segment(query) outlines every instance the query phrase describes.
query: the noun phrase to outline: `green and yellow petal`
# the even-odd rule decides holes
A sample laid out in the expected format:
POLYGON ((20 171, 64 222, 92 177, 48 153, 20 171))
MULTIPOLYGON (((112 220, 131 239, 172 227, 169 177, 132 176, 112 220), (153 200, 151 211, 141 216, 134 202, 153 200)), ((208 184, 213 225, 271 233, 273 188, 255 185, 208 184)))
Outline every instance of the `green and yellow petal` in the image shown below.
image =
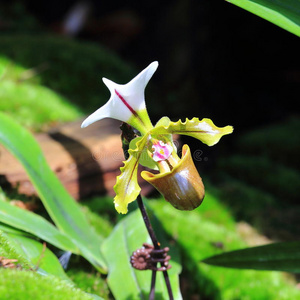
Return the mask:
POLYGON ((193 137, 210 146, 215 145, 219 141, 222 136, 229 134, 233 132, 233 126, 217 127, 211 120, 207 118, 200 120, 197 118, 190 119, 192 120, 186 119, 185 123, 180 120, 176 122, 171 122, 166 126, 156 126, 151 132, 158 134, 178 134, 187 135, 193 137))
POLYGON ((120 167, 121 173, 117 178, 117 181, 114 187, 114 190, 116 194, 114 201, 115 207, 118 213, 126 214, 128 211, 128 204, 134 201, 137 197, 140 192, 141 188, 138 184, 137 174, 138 166, 138 160, 134 156, 130 155, 130 156, 124 163, 124 167, 120 167))
POLYGON ((136 199, 139 194, 141 189, 138 183, 137 173, 140 160, 148 141, 149 134, 147 134, 144 136, 134 144, 135 149, 129 149, 129 158, 124 162, 124 166, 120 168, 121 174, 117 177, 117 181, 115 187, 114 185, 114 190, 116 194, 114 201, 116 210, 120 213, 125 214, 128 212, 128 204, 132 202, 136 199))

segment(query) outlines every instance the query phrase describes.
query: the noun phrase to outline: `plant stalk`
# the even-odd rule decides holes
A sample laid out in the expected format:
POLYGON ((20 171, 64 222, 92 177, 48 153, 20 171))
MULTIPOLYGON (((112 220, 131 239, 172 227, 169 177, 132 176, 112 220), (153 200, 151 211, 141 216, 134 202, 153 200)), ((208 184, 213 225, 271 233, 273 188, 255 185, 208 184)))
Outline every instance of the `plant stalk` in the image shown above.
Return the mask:
MULTIPOLYGON (((143 203, 140 193, 137 198, 137 202, 143 218, 146 227, 153 244, 155 250, 160 250, 160 244, 157 239, 154 231, 150 222, 150 220, 145 207, 143 203)), ((125 123, 123 123, 120 128, 122 130, 122 134, 121 138, 122 140, 122 146, 125 158, 127 160, 129 156, 128 149, 129 151, 129 145, 131 140, 136 137, 132 129, 132 127, 125 123)), ((154 300, 155 295, 156 271, 152 271, 151 287, 150 289, 149 300, 154 300)), ((167 271, 163 271, 164 280, 168 291, 169 299, 172 300, 174 299, 169 278, 167 271)), ((163 266, 163 263, 160 264, 163 266)))
MULTIPOLYGON (((154 231, 150 222, 150 220, 147 213, 144 205, 142 199, 141 195, 138 195, 137 199, 138 205, 140 210, 146 227, 153 244, 154 248, 157 250, 161 249, 159 243, 157 239, 154 231)), ((163 271, 163 274, 166 285, 168 291, 169 297, 170 300, 174 300, 173 295, 169 278, 168 273, 167 271, 163 271)), ((156 274, 155 275, 152 272, 152 282, 154 277, 155 279, 156 274)), ((161 263, 161 266, 163 266, 163 263, 161 263)), ((149 297, 149 300, 153 299, 149 297)), ((157 271, 153 271, 153 272, 157 273, 155 272, 157 271)), ((155 286, 154 284, 154 288, 155 290, 155 286)), ((151 291, 152 293, 152 289, 151 287, 151 291)), ((151 286, 152 288, 152 283, 151 286)), ((151 292, 150 295, 151 297, 151 292)))

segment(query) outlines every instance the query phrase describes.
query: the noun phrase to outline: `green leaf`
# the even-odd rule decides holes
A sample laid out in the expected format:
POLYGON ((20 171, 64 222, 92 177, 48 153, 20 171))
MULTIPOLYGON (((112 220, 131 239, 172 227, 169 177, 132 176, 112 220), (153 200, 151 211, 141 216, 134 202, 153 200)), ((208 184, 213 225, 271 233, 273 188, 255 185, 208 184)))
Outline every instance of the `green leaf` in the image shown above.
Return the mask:
POLYGON ((68 238, 68 236, 61 232, 54 226, 42 217, 29 211, 20 208, 12 205, 8 202, 0 201, 0 220, 1 222, 29 233, 34 235, 38 237, 63 250, 70 251, 74 253, 79 253, 79 250, 72 240, 68 238))
MULTIPOLYGON (((150 270, 144 271, 140 271, 132 268, 129 261, 132 254, 137 249, 142 247, 142 244, 146 242, 151 243, 141 215, 139 211, 135 211, 124 218, 115 228, 111 235, 103 243, 101 248, 109 265, 108 284, 113 294, 116 299, 148 299, 149 295, 151 280, 151 276, 152 272, 150 270)), ((174 299, 182 299, 180 292, 178 276, 181 270, 176 253, 170 253, 172 259, 169 263, 173 266, 168 272, 174 297, 174 299)), ((156 295, 155 299, 169 299, 165 285, 162 272, 157 272, 156 285, 156 295)), ((166 241, 159 237, 159 239, 163 247, 167 246, 166 241)), ((170 250, 175 250, 173 245, 170 250)), ((161 227, 159 232, 162 233, 161 227)), ((152 225, 155 227, 154 221, 152 225)))
POLYGON ((225 0, 236 5, 271 22, 280 27, 300 37, 300 2, 297 0, 225 0))
POLYGON ((232 268, 246 269, 265 270, 273 270, 300 273, 300 241, 296 242, 290 242, 276 243, 262 246, 254 247, 228 252, 207 258, 201 261, 207 264, 232 268))
POLYGON ((93 229, 87 221, 79 206, 76 202, 68 193, 64 187, 49 167, 41 150, 38 144, 30 133, 4 114, 0 112, 0 141, 23 165, 39 195, 48 213, 58 228, 70 238, 78 247, 82 255, 96 267, 100 272, 106 272, 106 264, 100 252, 100 245, 103 238, 96 234, 93 229))
MULTIPOLYGON (((12 233, 26 236, 30 237, 34 237, 34 236, 28 233, 17 229, 13 227, 3 223, 0 223, 0 231, 4 231, 6 233, 12 233)), ((0 214, 1 216, 1 211, 0 214)))
POLYGON ((33 239, 19 235, 11 234, 7 234, 7 235, 11 242, 13 240, 16 250, 24 255, 32 264, 35 269, 40 273, 44 275, 50 274, 58 277, 71 283, 71 281, 64 271, 57 257, 46 247, 44 248, 43 244, 33 239))
POLYGON ((233 127, 231 126, 222 127, 222 128, 215 126, 213 122, 209 119, 205 118, 200 121, 197 117, 190 120, 188 118, 184 123, 180 120, 176 122, 169 122, 168 126, 160 125, 156 126, 152 131, 151 129, 151 134, 180 134, 189 136, 193 137, 210 146, 215 145, 220 139, 224 135, 229 134, 233 132, 233 127))

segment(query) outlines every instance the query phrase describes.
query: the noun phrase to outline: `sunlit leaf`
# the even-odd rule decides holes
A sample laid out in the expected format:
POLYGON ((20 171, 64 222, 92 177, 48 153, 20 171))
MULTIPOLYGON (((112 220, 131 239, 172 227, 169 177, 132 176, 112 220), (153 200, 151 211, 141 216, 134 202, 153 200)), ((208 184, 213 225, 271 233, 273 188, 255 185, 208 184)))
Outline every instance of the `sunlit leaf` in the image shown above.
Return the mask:
POLYGON ((6 224, 24 231, 32 234, 63 250, 70 251, 78 254, 79 250, 70 238, 63 233, 62 233, 54 226, 45 219, 38 215, 31 212, 12 205, 8 202, 0 201, 0 221, 6 224))
POLYGON ((228 252, 204 259, 202 262, 213 265, 231 268, 264 270, 273 270, 300 273, 300 241, 296 242, 290 242, 276 243, 262 246, 254 247, 228 252))
POLYGON ((0 222, 0 230, 5 232, 6 233, 11 233, 18 234, 30 237, 34 237, 35 236, 28 233, 17 229, 11 226, 0 222))
POLYGON ((99 249, 103 238, 96 234, 93 229, 87 221, 79 206, 76 202, 68 193, 64 187, 49 167, 41 150, 38 144, 30 133, 4 114, 0 112, 0 142, 21 162, 29 176, 41 199, 47 211, 58 228, 76 243, 82 255, 96 267, 99 271, 106 272, 106 264, 99 249))
MULTIPOLYGON (((135 211, 124 218, 116 227, 108 239, 103 242, 102 249, 109 266, 108 283, 113 294, 116 299, 148 299, 149 295, 151 279, 151 271, 140 271, 132 268, 129 261, 132 254, 137 249, 142 247, 142 244, 146 242, 151 243, 141 215, 139 211, 135 211)), ((179 288, 179 283, 178 276, 181 271, 181 269, 175 247, 172 244, 171 250, 174 250, 170 254, 172 259, 169 263, 173 266, 168 272, 174 297, 174 299, 182 299, 179 288)), ((156 282, 156 295, 155 299, 169 299, 162 272, 158 272, 156 282)), ((160 226, 160 236, 158 236, 160 242, 163 247, 167 246, 166 241, 162 238, 163 234, 160 226)), ((155 227, 155 223, 151 224, 155 227)))
POLYGON ((300 2, 297 0, 225 0, 236 5, 269 21, 298 36, 300 36, 300 2))

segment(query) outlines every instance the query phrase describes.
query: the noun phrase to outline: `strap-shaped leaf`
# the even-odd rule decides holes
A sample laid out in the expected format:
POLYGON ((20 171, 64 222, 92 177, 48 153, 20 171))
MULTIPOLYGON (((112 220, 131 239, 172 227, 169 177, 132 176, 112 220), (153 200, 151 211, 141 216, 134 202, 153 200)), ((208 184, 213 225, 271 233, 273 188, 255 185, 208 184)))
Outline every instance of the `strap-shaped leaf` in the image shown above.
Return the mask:
MULTIPOLYGON (((128 215, 119 222, 112 233, 101 245, 101 249, 105 257, 109 267, 109 272, 107 281, 112 293, 116 299, 148 299, 149 295, 151 279, 151 270, 143 271, 137 270, 132 267, 128 258, 139 248, 141 248, 143 243, 150 242, 150 239, 142 218, 140 212, 137 210, 128 215), (118 249, 117 253, 110 249, 118 249), (126 281, 124 281, 124 274, 126 274, 126 281)), ((173 266, 168 272, 173 293, 174 300, 182 300, 179 287, 179 274, 181 271, 179 252, 175 245, 172 245, 170 253, 172 259, 169 263, 173 266)), ((159 299, 164 300, 169 299, 162 272, 157 273, 155 292, 156 291, 155 299, 159 299)), ((166 237, 165 233, 156 219, 152 219, 151 223, 158 235, 158 239, 163 247, 167 246, 166 237)))
POLYGON ((233 132, 233 126, 217 127, 209 118, 205 118, 200 121, 197 117, 190 120, 188 118, 184 123, 180 120, 176 122, 170 122, 168 126, 156 126, 150 133, 157 134, 178 134, 187 135, 193 137, 210 146, 215 145, 220 139, 224 135, 229 134, 233 132))
POLYGON ((61 249, 66 251, 70 251, 78 254, 79 250, 72 240, 68 238, 65 234, 59 231, 58 229, 45 219, 38 215, 31 212, 12 205, 9 203, 4 201, 0 201, 0 222, 1 222, 19 229, 32 234, 49 243, 61 249))
POLYGON ((38 144, 32 135, 26 130, 4 114, 0 112, 0 141, 20 162, 24 167, 39 195, 47 211, 59 230, 67 235, 76 245, 80 249, 80 253, 100 271, 106 272, 106 264, 99 249, 103 238, 95 233, 94 229, 91 227, 76 201, 72 198, 52 171, 47 163, 42 151, 38 144))
POLYGON ((231 3, 232 3, 269 21, 298 36, 300 36, 300 13, 299 15, 300 8, 300 4, 299 0, 236 0, 226 0, 231 3))
POLYGON ((210 257, 203 260, 204 263, 231 268, 264 270, 274 270, 300 273, 300 241, 295 242, 289 242, 275 243, 267 245, 237 250, 210 257))

